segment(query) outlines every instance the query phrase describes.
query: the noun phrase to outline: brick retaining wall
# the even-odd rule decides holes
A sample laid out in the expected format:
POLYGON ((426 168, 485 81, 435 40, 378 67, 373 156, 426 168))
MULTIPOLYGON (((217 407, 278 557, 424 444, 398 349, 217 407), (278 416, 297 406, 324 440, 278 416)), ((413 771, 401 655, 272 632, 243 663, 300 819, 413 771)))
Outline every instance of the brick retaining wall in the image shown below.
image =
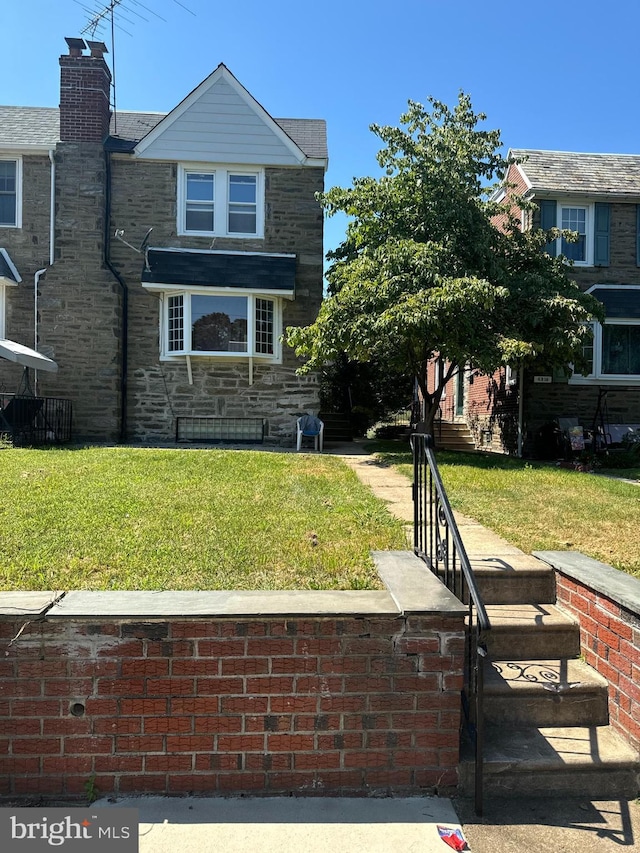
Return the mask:
POLYGON ((627 742, 640 752, 640 581, 607 565, 591 559, 577 552, 541 552, 536 554, 556 568, 557 602, 578 619, 580 624, 581 650, 586 662, 600 673, 609 683, 609 722, 627 742))
MULTIPOLYGON (((238 593, 245 615, 156 617, 158 607, 181 593, 71 593, 17 635, 26 618, 8 617, 7 593, 0 594, 0 649, 0 797, 82 796, 91 777, 100 794, 342 793, 452 791, 457 781, 463 654, 463 609, 451 595, 443 609, 437 604, 430 613, 407 614, 388 592, 318 593, 238 593), (109 602, 128 597, 136 611, 141 600, 152 603, 147 619, 89 616, 87 610, 110 612, 109 602), (265 610, 276 609, 289 597, 289 615, 264 615, 265 610), (264 603, 247 616, 246 596, 258 596, 264 603)), ((225 593, 191 593, 206 607, 211 600, 225 613, 225 593)))

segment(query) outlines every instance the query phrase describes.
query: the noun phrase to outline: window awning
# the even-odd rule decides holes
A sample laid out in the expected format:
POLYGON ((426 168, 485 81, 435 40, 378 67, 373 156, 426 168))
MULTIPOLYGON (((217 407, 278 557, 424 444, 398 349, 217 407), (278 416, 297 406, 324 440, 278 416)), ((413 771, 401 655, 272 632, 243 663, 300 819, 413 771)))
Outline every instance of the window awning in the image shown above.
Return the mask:
POLYGON ((0 357, 4 358, 20 365, 38 370, 52 372, 57 372, 58 366, 56 362, 36 351, 16 342, 5 339, 0 339, 0 357))
POLYGON ((21 277, 11 259, 8 252, 5 248, 0 247, 0 283, 12 285, 16 285, 22 281, 21 277))
POLYGON ((296 255, 169 248, 149 248, 146 252, 146 262, 142 274, 142 285, 156 288, 161 285, 189 287, 232 288, 263 291, 292 298, 295 294, 296 255))
POLYGON ((596 285, 587 291, 604 305, 607 319, 621 318, 632 319, 640 319, 640 287, 629 285, 596 285))

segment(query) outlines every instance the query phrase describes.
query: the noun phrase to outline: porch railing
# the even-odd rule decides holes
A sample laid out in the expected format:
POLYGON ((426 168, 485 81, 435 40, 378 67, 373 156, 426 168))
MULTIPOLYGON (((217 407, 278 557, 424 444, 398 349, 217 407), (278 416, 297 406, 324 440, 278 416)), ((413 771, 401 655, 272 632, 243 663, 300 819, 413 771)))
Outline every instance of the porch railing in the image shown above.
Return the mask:
POLYGON ((448 500, 436 462, 432 435, 415 433, 410 437, 414 467, 413 495, 414 513, 414 551, 455 595, 469 606, 465 629, 466 639, 464 684, 462 694, 463 708, 468 730, 475 754, 475 808, 478 815, 483 813, 483 762, 484 716, 483 709, 484 665, 487 654, 485 636, 491 627, 487 612, 448 500))
POLYGON ((72 408, 71 400, 58 398, 2 393, 0 397, 0 436, 4 436, 16 446, 39 446, 60 444, 71 440, 72 408))

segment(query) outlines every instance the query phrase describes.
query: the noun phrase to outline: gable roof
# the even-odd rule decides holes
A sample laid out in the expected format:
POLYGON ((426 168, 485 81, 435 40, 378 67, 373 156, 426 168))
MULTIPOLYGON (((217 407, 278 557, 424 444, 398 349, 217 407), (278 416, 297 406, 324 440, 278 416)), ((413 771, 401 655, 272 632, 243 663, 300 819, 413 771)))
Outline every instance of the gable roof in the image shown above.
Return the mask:
POLYGON ((549 151, 526 149, 511 149, 509 153, 515 158, 524 160, 517 167, 527 182, 531 193, 536 195, 601 196, 624 198, 640 198, 640 155, 616 154, 603 154, 549 151))
POLYGON ((304 165, 310 157, 281 125, 273 119, 270 115, 240 83, 222 62, 217 68, 151 130, 135 147, 136 155, 144 159, 164 159, 201 162, 231 162, 247 164, 291 165, 304 165))
MULTIPOLYGON (((280 156, 289 156, 293 162, 320 161, 319 165, 326 165, 327 157, 326 122, 320 119, 272 118, 223 65, 221 65, 170 113, 123 111, 111 116, 110 136, 106 146, 113 151, 131 151, 145 139, 146 147, 177 120, 202 94, 207 94, 222 77, 237 97, 236 107, 245 104, 249 118, 253 115, 263 124, 260 129, 264 137, 280 149, 280 156), (156 136, 152 136, 157 127, 156 136)), ((45 152, 55 147, 60 138, 59 108, 55 107, 0 106, 0 150, 45 152)), ((233 117, 232 111, 225 121, 233 117)), ((201 109, 200 120, 204 116, 201 109)))

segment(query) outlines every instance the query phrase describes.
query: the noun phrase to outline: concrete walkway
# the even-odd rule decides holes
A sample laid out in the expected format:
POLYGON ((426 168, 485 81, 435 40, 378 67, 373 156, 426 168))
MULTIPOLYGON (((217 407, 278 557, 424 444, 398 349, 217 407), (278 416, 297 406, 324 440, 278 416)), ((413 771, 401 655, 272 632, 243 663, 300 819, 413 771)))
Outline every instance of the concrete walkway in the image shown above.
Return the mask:
MULTIPOLYGON (((472 801, 464 799, 455 800, 454 804, 470 849, 476 853, 548 853, 553 850, 568 853, 603 853, 623 848, 640 849, 640 800, 589 801, 582 798, 556 797, 552 799, 486 799, 484 817, 475 816, 472 801)), ((360 443, 354 442, 352 446, 342 446, 334 451, 377 496, 386 502, 390 512, 406 524, 408 540, 412 542, 413 516, 412 489, 408 479, 366 452, 360 443)), ((503 538, 462 514, 453 512, 472 566, 480 564, 529 569, 540 561, 506 542, 503 538)), ((451 848, 441 844, 441 853, 451 848)))

